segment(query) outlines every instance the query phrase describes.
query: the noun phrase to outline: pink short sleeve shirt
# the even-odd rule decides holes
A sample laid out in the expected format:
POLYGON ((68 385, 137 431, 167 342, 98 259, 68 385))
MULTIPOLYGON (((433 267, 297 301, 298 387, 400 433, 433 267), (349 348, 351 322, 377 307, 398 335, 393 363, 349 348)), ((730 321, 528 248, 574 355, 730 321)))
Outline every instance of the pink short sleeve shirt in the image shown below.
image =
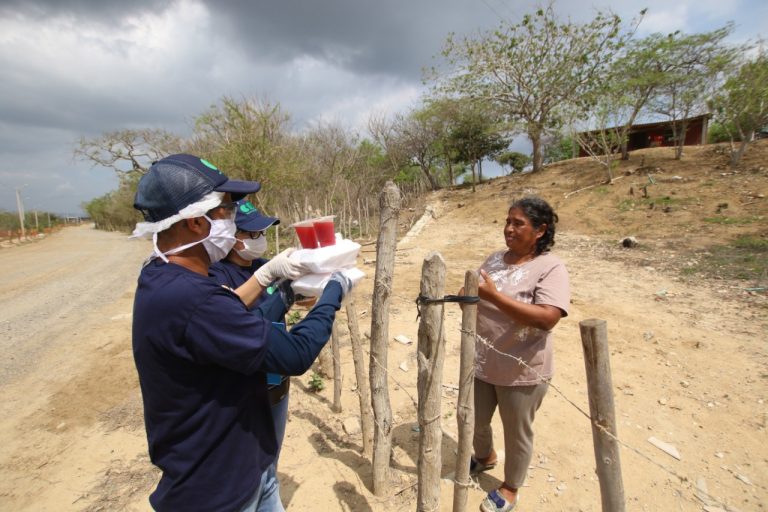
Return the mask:
MULTIPOLYGON (((494 385, 511 386, 531 385, 552 377, 554 371, 552 352, 552 332, 525 326, 520 326, 489 302, 481 300, 478 305, 477 332, 488 344, 479 339, 476 343, 475 377, 494 385), (522 366, 509 356, 520 358, 533 369, 522 366)), ((514 299, 526 303, 551 305, 559 308, 567 317, 570 300, 569 280, 566 268, 562 261, 553 254, 544 253, 521 265, 509 265, 504 262, 505 249, 490 255, 480 268, 487 272, 501 292, 514 299)))

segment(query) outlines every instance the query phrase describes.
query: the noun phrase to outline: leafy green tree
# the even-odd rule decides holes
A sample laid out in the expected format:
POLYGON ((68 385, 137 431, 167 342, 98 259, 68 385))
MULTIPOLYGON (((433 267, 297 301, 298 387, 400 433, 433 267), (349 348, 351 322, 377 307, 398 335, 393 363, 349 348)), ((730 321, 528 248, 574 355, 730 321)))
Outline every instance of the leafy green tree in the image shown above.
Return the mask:
POLYGON ((548 136, 543 139, 544 153, 544 163, 552 163, 573 158, 577 156, 577 144, 572 136, 566 135, 559 131, 548 136))
POLYGON ((508 165, 511 169, 511 172, 521 172, 531 161, 531 157, 522 153, 508 151, 501 153, 495 157, 495 161, 503 167, 508 165))
POLYGON ((733 31, 733 24, 729 24, 721 28, 710 32, 687 35, 677 32, 669 35, 663 47, 663 56, 665 64, 664 83, 659 87, 650 102, 653 111, 669 119, 671 123, 675 148, 675 159, 681 159, 688 125, 687 119, 705 110, 707 97, 717 88, 718 81, 737 59, 743 48, 726 45, 725 38, 733 31))
POLYGON ((293 152, 285 151, 293 142, 288 129, 290 116, 282 110, 280 104, 248 98, 238 100, 224 96, 220 102, 195 118, 194 136, 191 151, 207 158, 222 169, 226 169, 228 175, 240 179, 261 181, 263 185, 279 182, 291 181, 295 176, 296 167, 292 157, 293 152))
POLYGON ((719 93, 710 101, 710 105, 717 119, 726 133, 730 142, 731 154, 730 165, 737 166, 747 147, 754 139, 755 133, 768 124, 768 56, 762 52, 757 58, 742 65, 736 74, 728 79, 719 93), (737 149, 735 145, 736 141, 740 141, 737 149))
POLYGON ((424 108, 413 110, 405 115, 398 115, 395 119, 395 125, 396 139, 399 146, 399 151, 409 159, 409 161, 417 165, 429 183, 432 190, 436 190, 440 188, 435 172, 435 168, 443 155, 442 148, 440 144, 442 124, 433 109, 424 108))
POLYGON ((666 82, 666 73, 679 64, 667 54, 671 47, 669 37, 661 34, 653 34, 640 40, 630 40, 623 53, 612 67, 610 77, 605 83, 614 99, 621 97, 620 111, 614 118, 614 122, 620 123, 620 130, 616 134, 621 146, 621 156, 624 161, 629 158, 627 141, 629 133, 637 118, 653 96, 666 82))
POLYGON ((551 5, 524 16, 520 23, 514 24, 503 22, 497 30, 486 32, 474 39, 466 38, 459 41, 450 35, 442 52, 451 68, 441 77, 434 73, 438 90, 447 94, 471 97, 495 106, 510 122, 514 122, 532 140, 533 171, 539 171, 543 165, 542 139, 548 131, 558 130, 563 124, 566 107, 579 103, 607 76, 609 66, 631 34, 622 30, 622 21, 617 15, 599 12, 589 23, 562 22, 558 19, 551 5))
POLYGON ((82 208, 93 221, 96 228, 109 231, 123 231, 130 232, 134 227, 136 223, 143 220, 140 214, 133 207, 133 202, 138 181, 138 176, 130 176, 121 180, 119 187, 115 190, 82 204, 82 208))
MULTIPOLYGON (((721 123, 715 120, 709 124, 707 131, 707 143, 712 144, 727 142, 731 141, 731 134, 736 132, 735 127, 725 125, 729 123, 721 123)), ((712 109, 716 109, 713 105, 712 109)), ((736 138, 737 141, 741 139, 736 138)))
POLYGON ((476 181, 482 181, 481 161, 485 158, 493 158, 508 147, 511 141, 495 110, 490 105, 469 99, 466 99, 455 103, 455 118, 451 127, 449 138, 449 144, 455 150, 457 160, 465 162, 472 166, 472 189, 474 193, 476 181))

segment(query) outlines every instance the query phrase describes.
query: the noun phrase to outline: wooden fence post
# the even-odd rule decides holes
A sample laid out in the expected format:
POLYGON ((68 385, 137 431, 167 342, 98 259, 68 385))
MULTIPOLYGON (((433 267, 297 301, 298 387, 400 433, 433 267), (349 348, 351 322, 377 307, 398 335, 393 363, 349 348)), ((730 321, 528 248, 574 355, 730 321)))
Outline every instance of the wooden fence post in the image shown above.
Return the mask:
POLYGON ((392 415, 388 389, 388 320, 390 307, 396 243, 397 222, 401 203, 400 193, 394 182, 388 181, 380 196, 380 226, 377 244, 377 252, 372 305, 370 359, 369 365, 372 400, 375 422, 375 429, 373 459, 373 488, 375 496, 384 496, 388 490, 390 459, 391 455, 392 415))
POLYGON ((347 299, 346 310, 354 363, 357 385, 357 392, 360 404, 363 450, 364 456, 368 458, 372 456, 373 447, 374 427, 371 406, 369 382, 366 376, 365 369, 364 356, 361 343, 361 338, 357 320, 357 313, 354 298, 354 292, 352 292, 347 299))
POLYGON ((333 364, 332 343, 327 343, 323 348, 319 354, 317 360, 318 365, 318 369, 317 373, 326 378, 331 378, 333 374, 333 364))
MULTIPOLYGON (((477 304, 465 304, 462 309, 462 323, 459 389, 457 408, 458 442, 457 456, 455 468, 455 477, 453 503, 453 512, 464 512, 466 508, 467 496, 467 489, 471 482, 469 476, 470 459, 472 454, 472 442, 474 430, 474 381, 475 339, 474 335, 476 328, 477 304)), ((478 276, 476 271, 467 271, 465 275, 464 292, 465 296, 478 296, 478 276)))
POLYGON ((331 346, 332 350, 333 364, 334 393, 333 408, 334 412, 338 413, 342 412, 341 396, 342 390, 341 360, 340 351, 340 342, 338 332, 338 327, 336 322, 334 322, 332 328, 331 346))
MULTIPOLYGON (((418 481, 417 511, 434 511, 439 509, 440 495, 440 476, 442 464, 441 449, 442 436, 441 421, 441 407, 442 375, 445 352, 445 344, 443 324, 444 303, 420 304, 420 321, 418 331, 418 420, 420 428, 419 454, 417 467, 418 481)), ((440 254, 433 251, 428 254, 423 263, 420 292, 422 296, 429 298, 442 298, 444 294, 445 276, 445 262, 440 254)))
POLYGON ((600 484, 602 508, 603 512, 624 512, 625 508, 624 492, 618 444, 616 440, 616 427, 606 321, 598 319, 590 319, 579 322, 587 377, 590 413, 592 420, 592 432, 598 479, 600 484), (606 434, 603 429, 611 434, 606 434))

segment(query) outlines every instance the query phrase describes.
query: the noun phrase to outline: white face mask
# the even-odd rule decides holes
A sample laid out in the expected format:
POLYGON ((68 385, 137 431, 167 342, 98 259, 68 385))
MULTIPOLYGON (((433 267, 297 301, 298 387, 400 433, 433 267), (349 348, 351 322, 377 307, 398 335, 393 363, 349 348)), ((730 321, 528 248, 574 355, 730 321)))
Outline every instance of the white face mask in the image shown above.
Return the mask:
POLYGON ((244 246, 244 249, 239 249, 235 248, 236 253, 243 259, 251 261, 259 257, 267 251, 267 243, 266 236, 263 235, 256 239, 240 239, 244 246))
POLYGON ((164 262, 168 262, 168 255, 176 254, 193 246, 202 243, 209 257, 211 264, 223 259, 233 247, 236 241, 235 235, 236 231, 236 226, 233 219, 211 219, 206 215, 202 215, 210 222, 210 229, 209 234, 206 238, 169 250, 164 253, 159 250, 157 246, 157 233, 153 233, 153 239, 154 251, 148 261, 156 257, 160 257, 164 262))
POLYGON ((201 241, 209 256, 211 263, 214 263, 226 257, 235 244, 236 240, 235 236, 236 230, 236 224, 232 218, 211 220, 207 215, 205 217, 211 224, 209 235, 201 241))

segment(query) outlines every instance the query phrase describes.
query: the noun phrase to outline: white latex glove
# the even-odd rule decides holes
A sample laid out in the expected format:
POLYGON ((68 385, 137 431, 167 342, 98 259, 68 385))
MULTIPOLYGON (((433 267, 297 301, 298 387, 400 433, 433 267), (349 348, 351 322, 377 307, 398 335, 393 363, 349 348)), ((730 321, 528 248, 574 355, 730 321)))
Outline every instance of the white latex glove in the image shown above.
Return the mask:
POLYGON ((354 284, 350 278, 345 274, 344 270, 332 272, 329 282, 334 281, 338 282, 341 286, 342 290, 342 299, 347 296, 352 289, 354 284))
POLYGON ((294 261, 290 259, 290 255, 296 249, 288 248, 271 259, 257 270, 254 274, 255 277, 262 286, 266 287, 274 281, 280 279, 295 280, 308 272, 302 264, 294 261))

